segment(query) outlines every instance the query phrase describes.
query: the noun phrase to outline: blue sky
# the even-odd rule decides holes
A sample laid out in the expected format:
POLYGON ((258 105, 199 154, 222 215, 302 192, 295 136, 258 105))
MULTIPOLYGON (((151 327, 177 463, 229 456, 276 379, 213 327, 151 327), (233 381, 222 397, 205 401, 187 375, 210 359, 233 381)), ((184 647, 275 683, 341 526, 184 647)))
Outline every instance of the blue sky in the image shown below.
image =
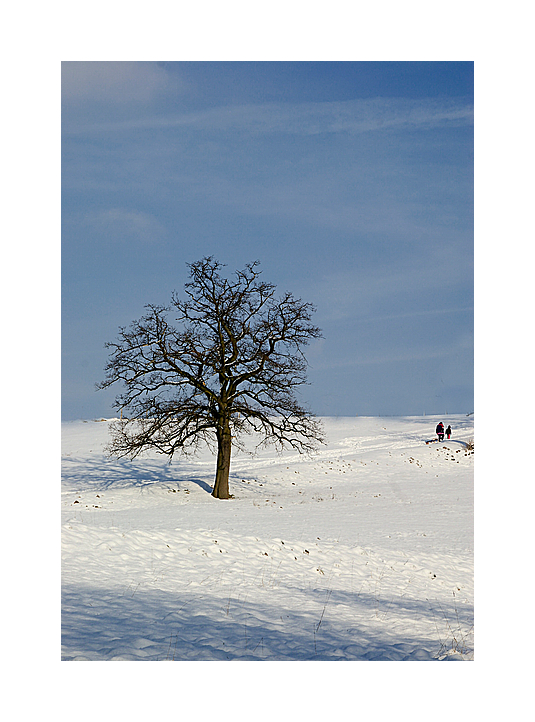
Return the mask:
POLYGON ((212 254, 231 272, 258 258, 266 280, 317 305, 316 321, 325 337, 308 347, 310 385, 301 392, 305 402, 318 415, 397 415, 459 413, 473 411, 473 64, 468 62, 86 62, 62 62, 62 415, 64 419, 111 417, 114 392, 95 391, 95 382, 102 380, 107 356, 104 343, 117 337, 117 329, 142 316, 145 303, 168 303, 173 290, 181 291, 187 278, 186 264, 212 254))

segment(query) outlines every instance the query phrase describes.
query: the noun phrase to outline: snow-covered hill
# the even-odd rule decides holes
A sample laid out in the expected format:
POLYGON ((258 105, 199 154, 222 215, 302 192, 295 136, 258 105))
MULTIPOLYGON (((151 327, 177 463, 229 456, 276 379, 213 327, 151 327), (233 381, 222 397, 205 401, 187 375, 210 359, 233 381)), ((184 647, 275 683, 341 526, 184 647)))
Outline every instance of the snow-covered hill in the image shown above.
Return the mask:
POLYGON ((109 434, 109 420, 63 423, 62 564, 62 659, 75 660, 473 660, 473 452, 467 451, 466 442, 473 437, 473 417, 450 415, 441 419, 453 428, 453 440, 425 445, 434 435, 438 417, 324 418, 327 443, 313 458, 267 450, 254 457, 235 451, 231 471, 231 500, 215 500, 210 494, 216 459, 207 451, 192 460, 176 459, 171 466, 157 454, 133 461, 107 459, 102 451, 109 434))

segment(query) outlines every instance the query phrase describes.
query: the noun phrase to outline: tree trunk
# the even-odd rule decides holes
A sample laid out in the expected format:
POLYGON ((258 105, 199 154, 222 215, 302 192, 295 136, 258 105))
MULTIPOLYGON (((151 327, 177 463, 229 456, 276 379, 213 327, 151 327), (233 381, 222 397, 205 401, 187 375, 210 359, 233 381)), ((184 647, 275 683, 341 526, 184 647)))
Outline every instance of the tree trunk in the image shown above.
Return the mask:
POLYGON ((230 498, 229 491, 229 478, 231 455, 232 440, 230 428, 228 421, 222 424, 222 430, 217 434, 218 442, 218 447, 217 466, 214 487, 212 494, 215 498, 224 499, 230 498))

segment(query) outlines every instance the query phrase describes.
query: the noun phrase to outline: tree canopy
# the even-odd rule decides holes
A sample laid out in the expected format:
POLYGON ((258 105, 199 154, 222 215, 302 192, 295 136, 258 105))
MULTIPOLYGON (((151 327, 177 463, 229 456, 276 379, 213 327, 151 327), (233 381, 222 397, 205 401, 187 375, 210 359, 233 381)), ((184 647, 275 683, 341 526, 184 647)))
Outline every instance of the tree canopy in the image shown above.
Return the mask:
POLYGON ((310 452, 323 441, 321 423, 297 401, 295 390, 306 382, 307 363, 303 350, 310 340, 321 337, 321 331, 310 322, 315 308, 288 292, 277 298, 275 285, 260 280, 259 261, 248 264, 230 280, 220 275, 223 265, 210 256, 189 265, 190 275, 183 298, 174 292, 168 307, 148 305, 144 316, 127 328, 119 328, 118 341, 105 344, 111 350, 105 380, 97 386, 102 389, 120 382, 124 388, 113 403, 123 417, 113 424, 109 454, 133 458, 150 448, 171 458, 176 452, 186 453, 204 442, 217 449, 217 464, 213 495, 217 498, 229 498, 229 476, 232 444, 239 444, 243 433, 259 433, 259 444, 273 443, 280 449, 291 447, 301 452, 310 452))

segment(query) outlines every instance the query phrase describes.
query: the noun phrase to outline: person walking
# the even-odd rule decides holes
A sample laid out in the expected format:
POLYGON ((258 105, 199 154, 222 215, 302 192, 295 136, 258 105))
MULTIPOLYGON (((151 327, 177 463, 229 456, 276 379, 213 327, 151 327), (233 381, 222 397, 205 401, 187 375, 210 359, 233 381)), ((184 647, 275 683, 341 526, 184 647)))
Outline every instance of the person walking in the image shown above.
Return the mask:
POLYGON ((442 422, 439 422, 436 428, 436 432, 438 436, 438 441, 441 442, 444 440, 444 426, 442 422))
POLYGON ((452 431, 451 426, 452 425, 448 425, 447 430, 446 428, 446 433, 447 439, 450 439, 452 431))

